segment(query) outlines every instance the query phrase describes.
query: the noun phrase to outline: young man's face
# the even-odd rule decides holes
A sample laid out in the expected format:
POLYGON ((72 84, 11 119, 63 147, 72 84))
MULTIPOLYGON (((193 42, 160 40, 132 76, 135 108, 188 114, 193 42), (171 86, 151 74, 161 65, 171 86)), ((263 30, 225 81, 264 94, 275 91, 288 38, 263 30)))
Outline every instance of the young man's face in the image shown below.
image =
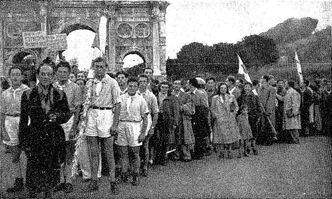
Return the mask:
POLYGON ((59 81, 67 81, 69 78, 70 73, 67 67, 59 67, 56 74, 57 74, 57 77, 59 81))
POLYGON ((144 72, 145 75, 148 76, 148 77, 150 80, 153 76, 153 71, 150 69, 145 69, 144 72))
POLYGON ((102 62, 95 62, 93 67, 94 69, 95 76, 97 76, 101 77, 105 76, 106 72, 106 65, 105 63, 101 61, 102 62))
POLYGON ((128 83, 128 87, 127 91, 130 96, 131 96, 135 95, 138 89, 138 82, 130 82, 128 83))
POLYGON ((173 82, 173 88, 175 91, 179 91, 181 87, 181 81, 179 80, 177 80, 173 82))
POLYGON ((119 74, 117 77, 117 81, 119 85, 125 85, 126 84, 128 79, 126 78, 124 74, 119 74))
POLYGON ((10 75, 10 79, 13 85, 17 85, 21 84, 22 80, 23 80, 23 76, 21 70, 17 69, 12 69, 10 75))
POLYGON ((209 80, 207 83, 207 88, 208 90, 212 90, 215 89, 216 84, 214 80, 209 80))
POLYGON ((139 77, 139 88, 145 90, 147 87, 148 83, 148 79, 145 77, 139 77))
POLYGON ((170 88, 169 87, 167 84, 161 84, 160 88, 160 92, 163 94, 167 94, 170 88))

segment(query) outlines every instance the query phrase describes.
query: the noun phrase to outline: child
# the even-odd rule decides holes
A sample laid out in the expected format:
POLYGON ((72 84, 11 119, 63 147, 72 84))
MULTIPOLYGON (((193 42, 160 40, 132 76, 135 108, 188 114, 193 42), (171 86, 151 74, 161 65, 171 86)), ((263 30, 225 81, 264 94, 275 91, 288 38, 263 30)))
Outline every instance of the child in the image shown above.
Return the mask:
POLYGON ((237 121, 238 125, 242 140, 241 140, 239 148, 239 156, 243 155, 242 154, 242 150, 241 150, 243 147, 243 154, 244 156, 248 156, 248 149, 249 149, 248 145, 249 139, 250 141, 253 137, 251 129, 248 118, 248 106, 245 104, 241 106, 237 114, 237 121))

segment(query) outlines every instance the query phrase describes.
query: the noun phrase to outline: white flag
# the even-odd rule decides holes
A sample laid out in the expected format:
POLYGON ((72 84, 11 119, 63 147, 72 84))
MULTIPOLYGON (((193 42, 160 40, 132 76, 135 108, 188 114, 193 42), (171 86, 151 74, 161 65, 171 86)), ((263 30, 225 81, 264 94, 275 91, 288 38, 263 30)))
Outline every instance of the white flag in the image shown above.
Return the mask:
POLYGON ((303 83, 303 77, 301 65, 296 51, 295 52, 295 59, 297 70, 298 76, 299 74, 300 83, 303 83))
POLYGON ((239 68, 238 72, 239 74, 243 74, 246 81, 252 83, 252 82, 249 75, 247 70, 239 55, 237 55, 239 62, 239 68))

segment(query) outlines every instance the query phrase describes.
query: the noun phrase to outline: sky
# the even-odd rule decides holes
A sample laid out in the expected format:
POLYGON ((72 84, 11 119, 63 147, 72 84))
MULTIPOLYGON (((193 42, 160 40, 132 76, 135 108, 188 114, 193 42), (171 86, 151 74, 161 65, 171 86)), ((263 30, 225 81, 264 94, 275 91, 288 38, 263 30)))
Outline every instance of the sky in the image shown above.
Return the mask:
MULTIPOLYGON (((166 18, 166 57, 172 58, 176 58, 176 53, 180 51, 181 47, 192 42, 199 42, 204 44, 211 45, 222 42, 229 43, 236 43, 246 36, 259 33, 264 32, 289 18, 313 17, 319 20, 317 28, 322 29, 328 25, 332 25, 332 1, 326 2, 321 1, 295 0, 198 0, 167 0, 170 4, 167 9, 166 18)), ((65 54, 66 58, 78 56, 79 64, 82 69, 88 67, 92 57, 98 54, 92 55, 91 45, 95 34, 84 29, 70 33, 67 39, 69 48, 65 54), (86 55, 89 51, 90 55, 86 55), (90 50, 83 50, 88 48, 90 50)), ((128 58, 128 67, 139 62, 137 57, 128 58)))

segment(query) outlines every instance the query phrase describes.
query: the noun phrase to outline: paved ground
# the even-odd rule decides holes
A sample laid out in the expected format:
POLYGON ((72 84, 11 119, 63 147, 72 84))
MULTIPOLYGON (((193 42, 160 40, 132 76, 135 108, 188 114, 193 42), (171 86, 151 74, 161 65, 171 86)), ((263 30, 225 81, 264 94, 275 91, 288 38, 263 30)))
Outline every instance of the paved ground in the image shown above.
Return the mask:
MULTIPOLYGON (((332 198, 332 143, 331 138, 319 136, 321 137, 311 137, 301 138, 301 145, 279 144, 275 144, 269 147, 261 146, 259 155, 238 159, 218 159, 215 154, 202 160, 187 163, 179 162, 172 162, 166 166, 161 166, 153 167, 148 178, 141 178, 141 185, 137 187, 133 187, 130 183, 120 185, 121 193, 117 198, 332 198)), ((102 177, 100 184, 100 191, 89 194, 82 193, 82 188, 88 184, 81 184, 81 179, 77 178, 74 187, 75 191, 67 195, 60 193, 55 194, 53 198, 113 198, 109 193, 109 185, 106 177, 102 177)), ((1 160, 2 173, 0 198, 25 198, 25 193, 7 195, 4 190, 11 185, 13 180, 10 178, 13 174, 10 168, 9 159, 9 155, 3 153, 3 146, 1 146, 0 156, 1 160)))

